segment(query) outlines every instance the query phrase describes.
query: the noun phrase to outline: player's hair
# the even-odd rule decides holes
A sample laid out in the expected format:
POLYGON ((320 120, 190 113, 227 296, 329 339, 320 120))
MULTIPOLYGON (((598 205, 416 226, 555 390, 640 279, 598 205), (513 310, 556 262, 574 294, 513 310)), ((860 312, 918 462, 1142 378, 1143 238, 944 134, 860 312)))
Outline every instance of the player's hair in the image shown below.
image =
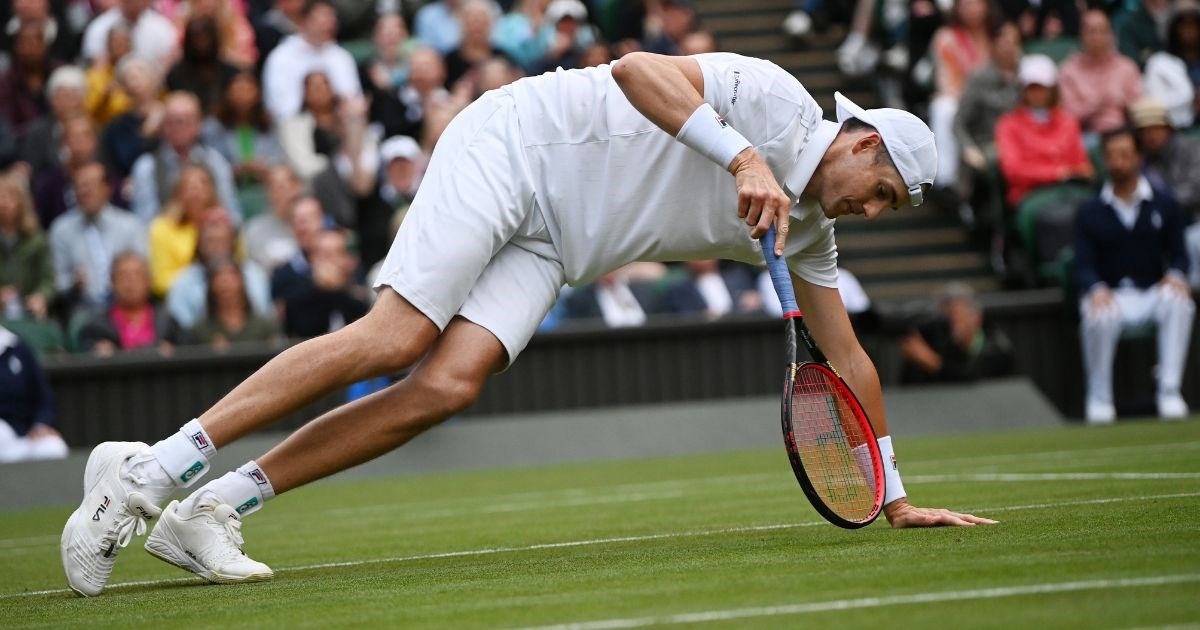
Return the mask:
MULTIPOLYGON (((850 118, 845 121, 842 126, 842 130, 851 133, 860 132, 874 132, 878 133, 875 127, 867 123, 856 118, 850 118)), ((894 162, 882 141, 877 148, 874 164, 879 165, 887 165, 896 168, 894 162)))

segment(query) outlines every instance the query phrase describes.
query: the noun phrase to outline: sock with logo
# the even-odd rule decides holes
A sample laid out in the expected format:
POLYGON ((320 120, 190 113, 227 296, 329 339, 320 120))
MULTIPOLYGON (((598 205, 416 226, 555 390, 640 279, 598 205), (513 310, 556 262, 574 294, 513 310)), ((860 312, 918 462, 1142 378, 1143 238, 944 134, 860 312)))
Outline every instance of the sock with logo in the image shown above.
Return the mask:
POLYGON ((151 446, 151 451, 159 464, 176 487, 188 487, 195 483, 210 467, 209 459, 217 450, 211 439, 197 420, 194 419, 181 427, 180 431, 151 446))
POLYGON ((265 502, 275 496, 274 490, 265 473, 253 460, 235 470, 208 483, 179 504, 178 513, 183 518, 190 517, 197 508, 213 507, 223 503, 231 506, 242 517, 260 509, 265 502))

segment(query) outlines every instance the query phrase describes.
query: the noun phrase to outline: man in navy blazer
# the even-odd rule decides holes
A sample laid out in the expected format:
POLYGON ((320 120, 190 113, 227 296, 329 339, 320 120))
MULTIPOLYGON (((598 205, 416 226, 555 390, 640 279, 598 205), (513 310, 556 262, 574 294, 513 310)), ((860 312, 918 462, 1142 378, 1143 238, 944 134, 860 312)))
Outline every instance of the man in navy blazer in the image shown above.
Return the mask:
POLYGON ((1159 366, 1157 401, 1159 415, 1166 420, 1186 417, 1189 408, 1179 393, 1195 308, 1186 279, 1189 265, 1184 242, 1184 218, 1178 204, 1166 193, 1154 190, 1140 171, 1141 156, 1133 134, 1129 129, 1108 133, 1102 140, 1103 156, 1110 176, 1098 197, 1083 204, 1077 216, 1075 244, 1076 261, 1075 278, 1081 297, 1081 336, 1087 385, 1086 416, 1089 423, 1106 425, 1116 419, 1112 398, 1112 367, 1117 344, 1124 328, 1153 322, 1157 325, 1159 366))

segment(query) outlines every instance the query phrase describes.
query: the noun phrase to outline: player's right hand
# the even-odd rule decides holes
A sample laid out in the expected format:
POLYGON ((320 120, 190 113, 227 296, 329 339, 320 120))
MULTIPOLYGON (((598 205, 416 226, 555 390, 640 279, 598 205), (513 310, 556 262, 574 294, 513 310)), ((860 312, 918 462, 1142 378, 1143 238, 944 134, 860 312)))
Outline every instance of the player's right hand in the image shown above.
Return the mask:
POLYGON ((776 229, 776 254, 782 256, 787 235, 791 199, 786 195, 763 159, 753 148, 747 148, 737 155, 729 166, 729 172, 734 175, 738 198, 738 215, 750 228, 750 237, 761 238, 774 222, 776 229))

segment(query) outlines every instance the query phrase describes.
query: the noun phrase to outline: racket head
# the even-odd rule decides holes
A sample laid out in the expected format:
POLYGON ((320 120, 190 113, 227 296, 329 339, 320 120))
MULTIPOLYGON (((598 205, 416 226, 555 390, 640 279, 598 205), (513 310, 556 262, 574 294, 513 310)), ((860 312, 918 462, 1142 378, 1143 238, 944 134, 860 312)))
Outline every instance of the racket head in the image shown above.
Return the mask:
POLYGON ((798 482, 815 509, 834 525, 849 529, 864 527, 874 521, 882 509, 885 485, 883 464, 873 430, 861 405, 844 381, 827 364, 803 363, 789 367, 782 412, 782 428, 789 459, 798 482))

